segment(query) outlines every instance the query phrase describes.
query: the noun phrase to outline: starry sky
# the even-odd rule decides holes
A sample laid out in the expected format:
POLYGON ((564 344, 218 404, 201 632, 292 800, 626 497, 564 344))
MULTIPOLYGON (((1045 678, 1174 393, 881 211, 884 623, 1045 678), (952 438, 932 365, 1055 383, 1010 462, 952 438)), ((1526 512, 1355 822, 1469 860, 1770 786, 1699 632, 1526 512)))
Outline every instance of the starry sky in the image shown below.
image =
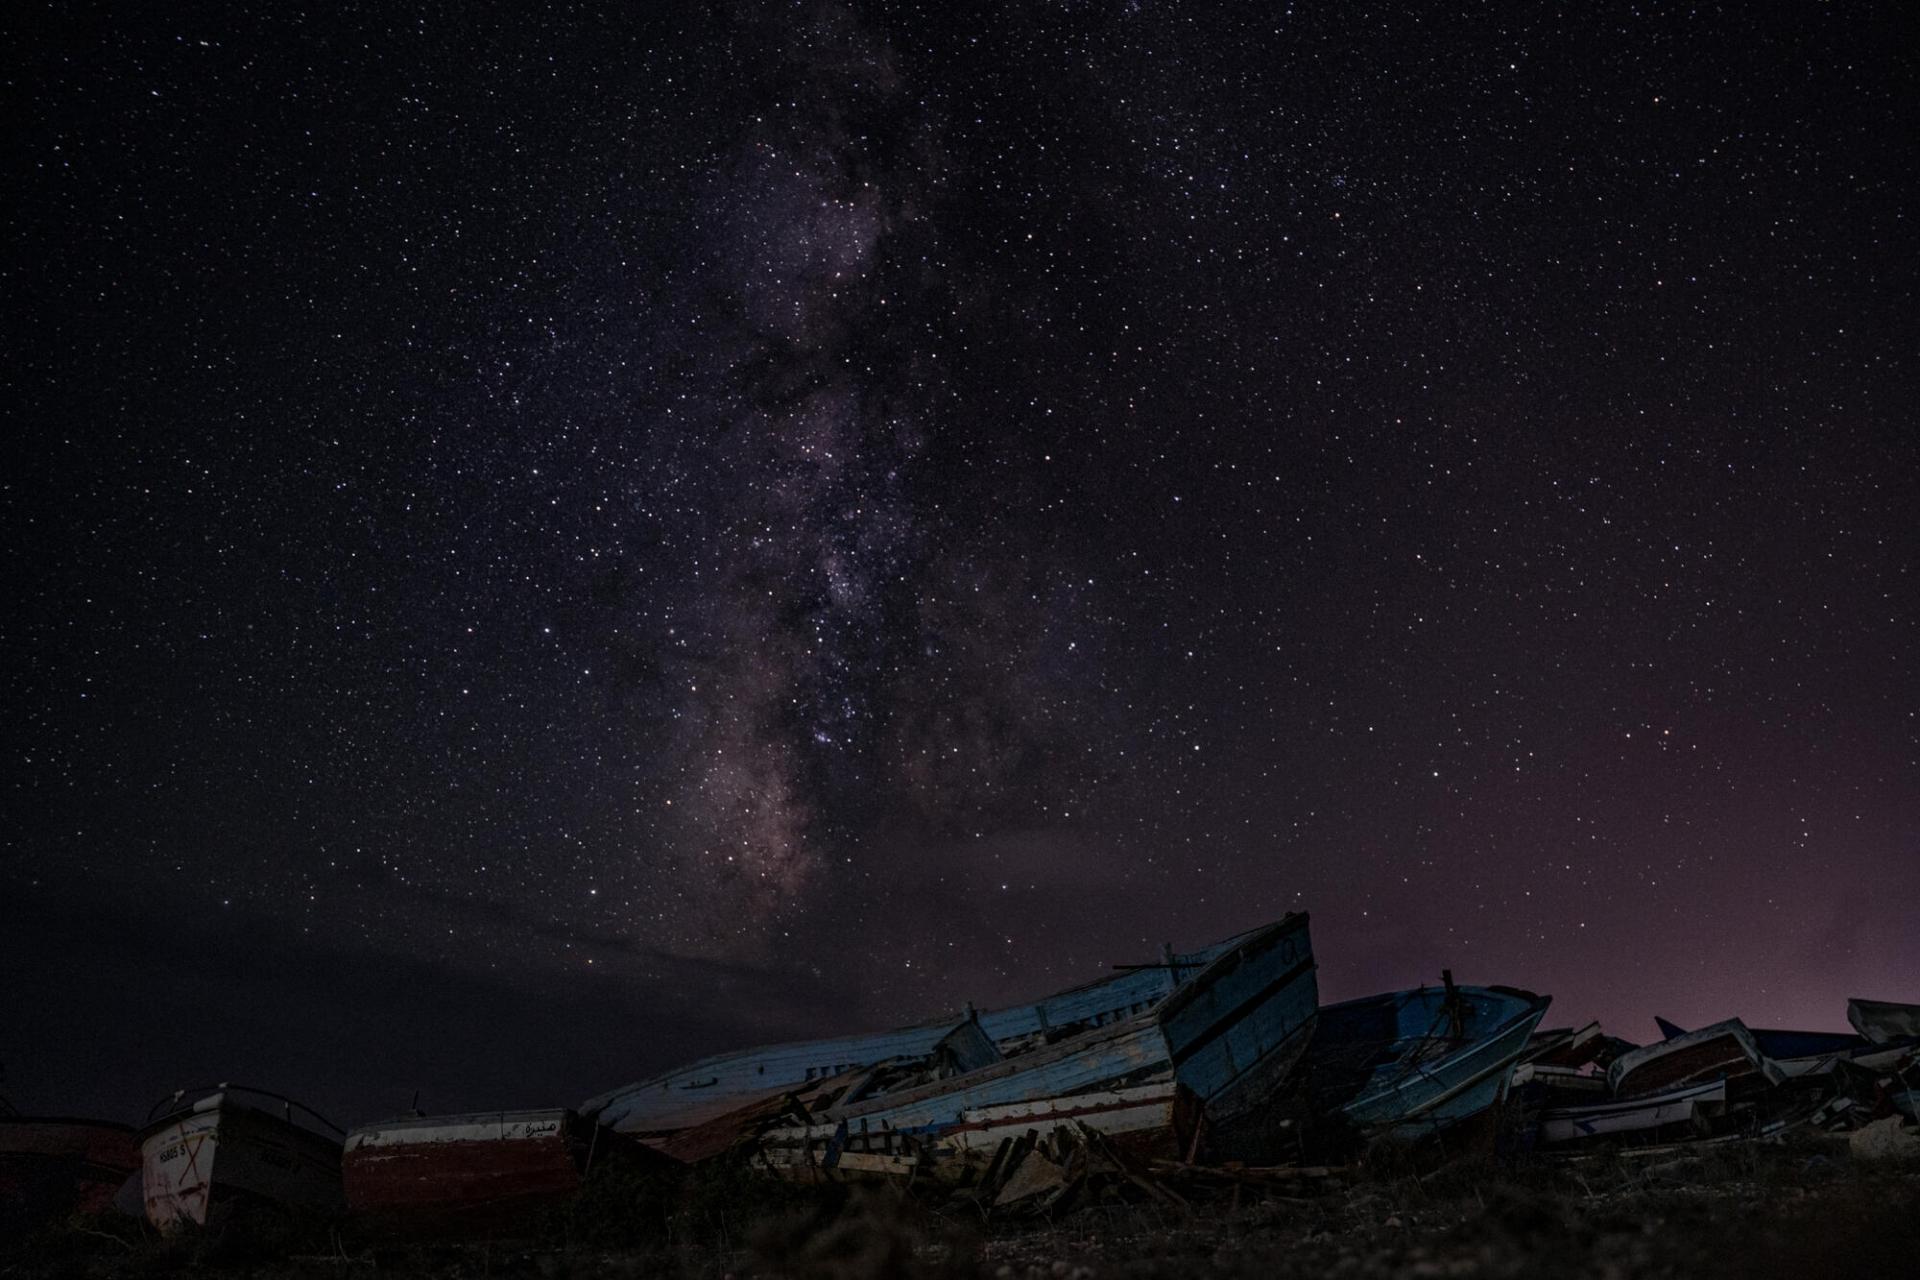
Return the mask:
POLYGON ((352 1121, 403 1109, 570 1102, 696 1054, 758 1040, 884 1025, 1035 994, 1307 908, 1328 999, 1456 977, 1553 993, 1551 1018, 1649 1039, 1653 1016, 1836 1028, 1848 995, 1920 1000, 1920 672, 1916 672, 1916 42, 1903 6, 1197 4, 16 6, 0 21, 10 129, 4 270, 6 824, 0 838, 0 1062, 19 1105, 130 1116, 176 1085, 233 1078, 293 1091, 352 1121))

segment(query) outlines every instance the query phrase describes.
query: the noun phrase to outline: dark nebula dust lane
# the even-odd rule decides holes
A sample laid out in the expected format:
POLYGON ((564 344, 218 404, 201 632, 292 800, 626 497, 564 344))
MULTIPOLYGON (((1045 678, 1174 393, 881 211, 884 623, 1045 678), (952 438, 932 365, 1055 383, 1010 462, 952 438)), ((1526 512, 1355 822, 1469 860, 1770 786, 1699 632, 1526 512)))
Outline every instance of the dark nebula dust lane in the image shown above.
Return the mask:
POLYGON ((37 5, 3 20, 11 119, 4 275, 6 815, 0 853, 5 1089, 20 1105, 123 1114, 191 1079, 259 1079, 360 1119, 421 1091, 434 1107, 567 1101, 728 1044, 891 1023, 1034 993, 1307 908, 1329 999, 1456 975, 1552 992, 1554 1015, 1644 1039, 1652 1017, 1837 1027, 1847 995, 1920 999, 1920 756, 1914 562, 1916 352, 1913 61, 1897 5, 1803 12, 1241 7, 1151 3, 996 7, 822 4, 651 13, 585 5, 119 13, 37 5))

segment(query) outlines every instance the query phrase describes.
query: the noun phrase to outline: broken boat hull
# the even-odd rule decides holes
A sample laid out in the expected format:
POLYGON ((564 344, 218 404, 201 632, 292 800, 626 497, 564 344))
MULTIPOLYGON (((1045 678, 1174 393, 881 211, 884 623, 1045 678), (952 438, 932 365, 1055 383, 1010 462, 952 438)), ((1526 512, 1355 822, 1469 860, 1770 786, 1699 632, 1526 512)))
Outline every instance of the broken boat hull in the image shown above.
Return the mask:
POLYGON ((1717 1080, 1634 1099, 1544 1110, 1539 1117, 1539 1140, 1546 1145, 1566 1144, 1593 1139, 1645 1137, 1682 1125, 1698 1130, 1709 1116, 1723 1109, 1727 1095, 1726 1080, 1717 1080))
MULTIPOLYGON (((582 1105, 582 1112, 625 1134, 662 1135, 714 1121, 759 1098, 890 1060, 925 1058, 971 1016, 890 1031, 764 1046, 706 1058, 649 1080, 601 1094, 582 1105)), ((1129 967, 1126 971, 1034 1001, 977 1014, 978 1027, 1003 1055, 1017 1054, 1067 1035, 1112 1025, 1151 1010, 1184 982, 1244 939, 1244 934, 1186 954, 1167 953, 1162 964, 1129 967)))
POLYGON ((1045 1136, 1064 1125, 1092 1129, 1144 1153, 1175 1156, 1193 1143, 1199 1121, 1227 1126, 1258 1108, 1289 1076, 1312 1036, 1318 994, 1307 917, 1298 914, 1244 936, 1156 1010, 971 1073, 826 1109, 814 1122, 767 1132, 758 1159, 763 1168, 790 1176, 832 1177, 854 1172, 903 1173, 932 1166, 957 1174, 988 1159, 1014 1134, 1045 1136))
POLYGON ((1778 1084, 1784 1078, 1780 1070, 1764 1056, 1749 1029, 1738 1019, 1729 1019, 1626 1053, 1609 1065, 1608 1080, 1614 1096, 1621 1099, 1644 1097, 1688 1085, 1717 1079, 1736 1080, 1749 1076, 1762 1076, 1768 1084, 1778 1084))
POLYGON ((1911 1004, 1850 998, 1847 1007, 1848 1021, 1859 1034, 1875 1044, 1920 1041, 1920 1004, 1911 1004))
POLYGON ((1438 1134, 1487 1111, 1504 1097, 1515 1065, 1526 1053, 1533 1033, 1548 1007, 1550 998, 1511 988, 1447 985, 1369 997, 1323 1008, 1301 1082, 1315 1111, 1336 1117, 1340 1126, 1365 1137, 1388 1135, 1408 1142, 1438 1134))

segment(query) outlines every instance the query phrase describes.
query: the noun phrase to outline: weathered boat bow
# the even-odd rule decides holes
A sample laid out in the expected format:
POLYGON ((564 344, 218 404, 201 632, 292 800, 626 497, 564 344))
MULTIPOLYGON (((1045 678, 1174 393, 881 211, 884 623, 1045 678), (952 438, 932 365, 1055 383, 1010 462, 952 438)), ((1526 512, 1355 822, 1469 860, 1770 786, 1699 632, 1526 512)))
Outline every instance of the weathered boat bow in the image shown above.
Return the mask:
POLYGON ((166 1231, 182 1220, 204 1225, 215 1205, 248 1201, 295 1209, 337 1210, 343 1201, 340 1169, 343 1131, 309 1107, 272 1091, 224 1083, 180 1090, 154 1106, 139 1134, 145 1207, 151 1223, 166 1231))

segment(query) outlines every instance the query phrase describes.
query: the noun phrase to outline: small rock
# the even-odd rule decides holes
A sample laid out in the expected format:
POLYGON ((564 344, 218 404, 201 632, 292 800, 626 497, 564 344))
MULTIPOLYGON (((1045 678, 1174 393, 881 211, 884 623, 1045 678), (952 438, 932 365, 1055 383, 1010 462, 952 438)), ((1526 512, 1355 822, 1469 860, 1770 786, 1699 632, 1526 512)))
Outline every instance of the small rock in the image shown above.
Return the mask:
POLYGON ((1849 1140, 1850 1152, 1855 1159, 1871 1161, 1897 1161, 1920 1160, 1920 1130, 1907 1125, 1902 1116, 1894 1115, 1866 1124, 1851 1134, 1849 1140))
POLYGON ((1404 1225, 1402 1219, 1397 1215, 1387 1217, 1383 1225, 1389 1229, 1399 1229, 1404 1225))

